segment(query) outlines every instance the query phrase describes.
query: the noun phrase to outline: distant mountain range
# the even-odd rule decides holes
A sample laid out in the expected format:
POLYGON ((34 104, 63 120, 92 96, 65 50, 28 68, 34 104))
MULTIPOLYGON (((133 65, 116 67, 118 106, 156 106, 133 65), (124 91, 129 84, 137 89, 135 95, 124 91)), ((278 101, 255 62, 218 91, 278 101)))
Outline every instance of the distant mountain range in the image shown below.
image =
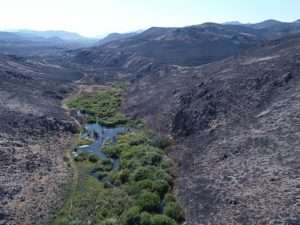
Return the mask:
POLYGON ((300 32, 300 23, 295 22, 291 23, 282 22, 274 20, 269 20, 255 24, 241 24, 237 22, 232 22, 228 24, 207 23, 199 25, 177 28, 171 28, 153 27, 141 33, 117 34, 112 34, 100 41, 101 45, 73 52, 75 62, 87 65, 92 65, 103 68, 123 69, 129 71, 151 70, 153 65, 164 64, 173 64, 183 66, 193 66, 205 64, 231 56, 237 56, 243 51, 262 44, 266 41, 278 39, 286 35, 294 34, 300 32))
POLYGON ((293 22, 283 22, 278 20, 270 19, 271 20, 267 20, 257 23, 242 23, 239 21, 231 21, 223 23, 225 25, 236 25, 247 26, 255 28, 263 29, 264 28, 268 28, 272 26, 279 26, 285 24, 285 25, 290 24, 290 25, 292 24, 299 23, 300 21, 300 19, 293 22))
POLYGON ((23 37, 31 38, 34 37, 38 37, 48 39, 56 39, 54 38, 60 39, 66 41, 79 41, 96 40, 96 38, 88 38, 83 36, 79 34, 74 32, 70 32, 61 30, 56 30, 40 31, 32 30, 23 29, 19 30, 15 30, 9 31, 9 32, 17 34, 23 37))
POLYGON ((142 32, 130 32, 128 33, 112 33, 108 35, 102 39, 98 42, 99 45, 103 45, 108 43, 114 41, 120 40, 132 37, 139 34, 140 33, 142 32))
POLYGON ((99 40, 95 39, 87 38, 83 37, 78 34, 69 32, 61 31, 42 31, 22 30, 12 32, 0 32, 0 50, 2 54, 13 54, 25 56, 38 55, 44 55, 55 54, 71 49, 76 49, 86 47, 91 47, 99 40))
POLYGON ((20 30, 16 32, 16 33, 25 37, 35 37, 50 38, 58 38, 62 40, 69 41, 79 41, 88 39, 76 33, 63 31, 42 31, 24 30, 20 30))
POLYGON ((300 25, 299 20, 291 23, 274 20, 268 20, 254 24, 243 24, 238 21, 233 21, 222 24, 212 23, 208 23, 192 26, 176 28, 171 28, 153 27, 147 30, 127 33, 112 33, 101 39, 97 39, 87 38, 75 33, 63 31, 45 31, 19 30, 12 32, 0 32, 0 51, 5 54, 30 55, 43 54, 56 54, 68 50, 85 48, 77 51, 75 58, 82 63, 94 64, 103 67, 116 67, 128 69, 133 66, 133 70, 141 62, 168 64, 186 65, 184 66, 200 65, 231 56, 238 55, 241 51, 255 46, 267 40, 277 39, 285 35, 297 33, 300 31, 300 25))

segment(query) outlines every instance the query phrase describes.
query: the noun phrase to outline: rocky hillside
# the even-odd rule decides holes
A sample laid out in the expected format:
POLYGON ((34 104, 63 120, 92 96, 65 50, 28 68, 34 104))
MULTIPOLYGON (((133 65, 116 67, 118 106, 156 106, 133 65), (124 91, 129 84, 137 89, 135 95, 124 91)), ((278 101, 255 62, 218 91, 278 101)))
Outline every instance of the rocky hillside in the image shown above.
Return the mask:
POLYGON ((178 191, 186 209, 187 219, 187 224, 193 225, 200 224, 241 225, 266 224, 283 224, 294 225, 300 223, 300 203, 299 199, 300 181, 299 171, 300 155, 298 149, 300 137, 300 88, 300 36, 296 35, 269 43, 263 47, 243 55, 236 59, 232 58, 219 62, 196 68, 175 68, 170 76, 164 76, 160 79, 154 79, 147 77, 133 84, 129 89, 124 109, 133 117, 144 118, 148 124, 161 133, 170 134, 177 140, 177 146, 172 149, 170 153, 178 163, 178 191))

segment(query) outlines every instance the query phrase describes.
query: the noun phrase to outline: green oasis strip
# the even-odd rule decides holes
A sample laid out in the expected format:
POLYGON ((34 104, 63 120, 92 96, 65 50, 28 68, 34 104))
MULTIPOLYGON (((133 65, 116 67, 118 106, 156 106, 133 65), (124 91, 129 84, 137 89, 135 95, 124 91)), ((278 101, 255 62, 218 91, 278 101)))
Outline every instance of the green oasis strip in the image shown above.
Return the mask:
MULTIPOLYGON (((115 143, 107 143, 103 150, 109 157, 120 160, 118 168, 114 168, 110 160, 102 160, 93 155, 81 154, 74 158, 78 173, 78 180, 64 206, 55 219, 54 225, 174 225, 183 223, 184 219, 183 212, 173 193, 173 182, 174 178, 171 174, 172 161, 165 155, 164 148, 169 141, 157 137, 144 129, 130 128, 126 134, 119 135, 115 143)), ((70 102, 69 107, 75 108, 85 112, 94 119, 110 126, 114 126, 126 123, 126 117, 120 113, 119 108, 121 101, 120 94, 115 89, 110 91, 100 92, 94 95, 82 96, 70 102), (103 99, 104 95, 107 99, 103 99)))

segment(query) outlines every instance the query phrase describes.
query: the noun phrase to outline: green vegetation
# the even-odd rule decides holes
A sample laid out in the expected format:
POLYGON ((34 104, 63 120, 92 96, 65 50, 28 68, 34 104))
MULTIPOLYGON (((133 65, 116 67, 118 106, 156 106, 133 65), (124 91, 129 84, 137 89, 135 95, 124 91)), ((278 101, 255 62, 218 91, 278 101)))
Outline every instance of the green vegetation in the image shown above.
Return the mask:
POLYGON ((67 107, 79 110, 83 113, 86 113, 88 116, 88 122, 97 122, 103 125, 108 126, 113 126, 126 123, 127 121, 124 115, 118 111, 121 103, 121 97, 119 89, 110 89, 112 90, 101 91, 94 94, 81 96, 68 102, 67 103, 67 107))
POLYGON ((154 215, 152 219, 152 224, 155 225, 176 225, 176 221, 164 215, 154 215))
POLYGON ((98 157, 94 155, 90 155, 89 157, 89 161, 93 163, 94 163, 98 162, 99 158, 98 157))
POLYGON ((80 138, 77 143, 78 146, 91 145, 93 142, 94 141, 88 138, 80 138))
POLYGON ((184 220, 184 216, 181 208, 178 204, 178 203, 174 201, 175 202, 170 202, 165 204, 164 210, 164 214, 169 217, 177 221, 182 221, 184 220))
MULTIPOLYGON (((165 154, 162 148, 169 144, 169 142, 158 138, 148 132, 135 128, 128 132, 119 136, 114 144, 108 142, 103 150, 110 158, 119 160, 120 165, 117 169, 113 167, 112 160, 102 160, 93 155, 82 153, 75 158, 76 165, 78 172, 78 180, 63 208, 55 219, 53 225, 159 225, 174 225, 181 224, 184 220, 182 208, 178 205, 173 194, 173 178, 171 175, 171 168, 172 164, 165 154)), ((90 106, 87 102, 83 104, 86 100, 79 102, 75 100, 79 105, 86 104, 89 109, 81 108, 83 110, 91 112, 90 106)), ((110 118, 106 117, 106 121, 110 121, 110 118)), ((105 96, 108 93, 100 93, 105 96)), ((99 106, 92 106, 96 108, 99 106)))

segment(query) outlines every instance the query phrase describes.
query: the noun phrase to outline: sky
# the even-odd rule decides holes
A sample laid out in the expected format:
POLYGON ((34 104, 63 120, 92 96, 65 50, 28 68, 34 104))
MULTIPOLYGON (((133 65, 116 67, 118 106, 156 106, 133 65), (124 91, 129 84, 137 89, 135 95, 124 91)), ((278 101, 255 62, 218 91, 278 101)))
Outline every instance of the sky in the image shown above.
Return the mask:
POLYGON ((178 27, 199 24, 206 22, 216 22, 220 23, 230 21, 240 21, 246 23, 250 22, 252 23, 262 21, 268 19, 275 19, 285 21, 292 21, 300 19, 300 0, 253 0, 249 1, 241 0, 137 0, 0 0, 0 30, 28 29, 37 30, 63 30, 80 33, 81 35, 92 37, 107 34, 113 32, 126 32, 135 31, 148 28, 153 26, 170 27, 178 27))

